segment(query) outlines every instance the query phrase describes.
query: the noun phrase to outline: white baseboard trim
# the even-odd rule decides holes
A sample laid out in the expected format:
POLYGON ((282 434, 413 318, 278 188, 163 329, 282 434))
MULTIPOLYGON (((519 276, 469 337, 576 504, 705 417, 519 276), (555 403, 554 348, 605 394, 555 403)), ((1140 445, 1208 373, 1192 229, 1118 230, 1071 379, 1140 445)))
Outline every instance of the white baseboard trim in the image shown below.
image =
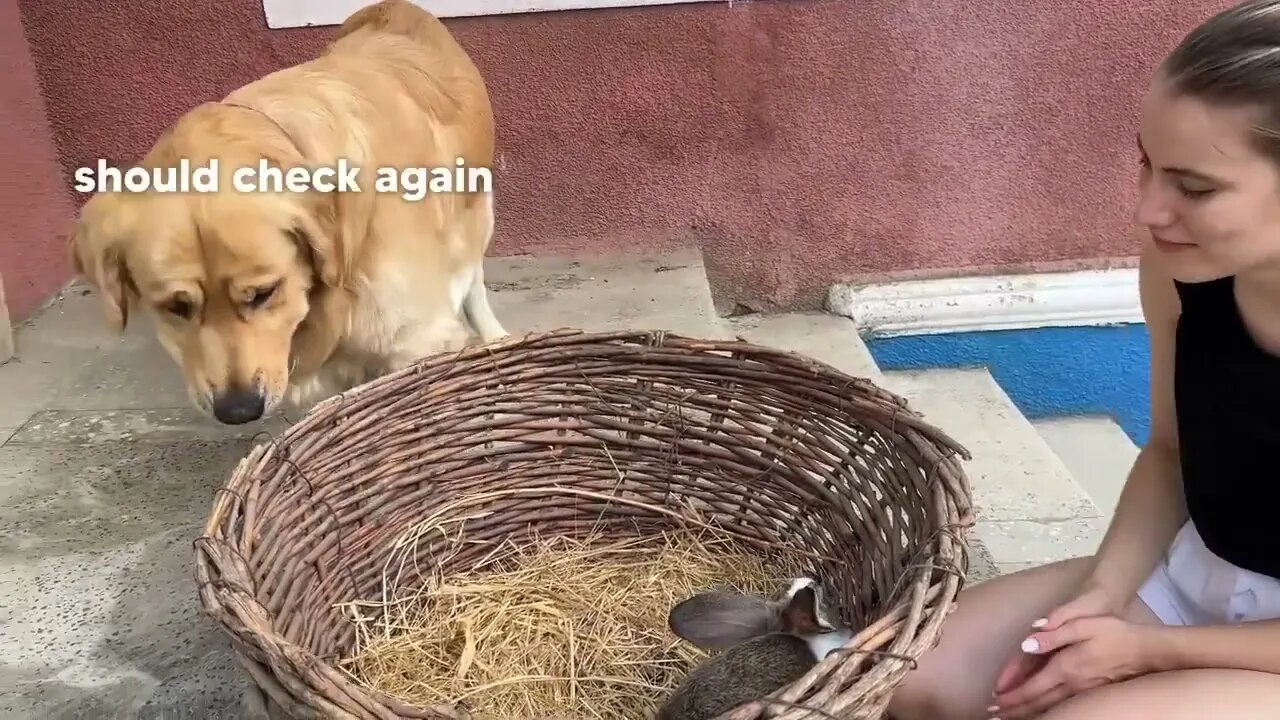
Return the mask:
MULTIPOLYGON (((647 6, 710 2, 732 2, 732 0, 413 0, 438 18, 469 17, 555 11, 647 6)), ((375 0, 261 0, 268 27, 272 29, 339 25, 354 12, 375 2, 375 0)))
POLYGON ((1143 323, 1135 268, 1049 273, 952 278, 857 285, 846 283, 834 284, 828 295, 828 311, 850 318, 864 337, 879 337, 1049 327, 1067 327, 1143 323))

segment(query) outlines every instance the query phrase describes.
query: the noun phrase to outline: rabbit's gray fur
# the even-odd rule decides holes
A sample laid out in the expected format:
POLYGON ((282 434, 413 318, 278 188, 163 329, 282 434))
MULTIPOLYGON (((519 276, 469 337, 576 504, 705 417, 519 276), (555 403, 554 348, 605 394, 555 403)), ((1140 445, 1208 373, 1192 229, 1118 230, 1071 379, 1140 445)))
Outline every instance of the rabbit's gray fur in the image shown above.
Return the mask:
POLYGON ((659 712, 658 720, 698 720, 714 718, 735 707, 768 694, 802 677, 816 662, 808 643, 799 636, 778 632, 754 638, 735 646, 695 668, 675 691, 659 712))
POLYGON ((704 593, 684 601, 671 610, 668 623, 675 634, 705 649, 725 649, 694 669, 676 689, 659 711, 657 720, 708 720, 744 703, 763 697, 801 678, 819 661, 808 638, 828 632, 843 632, 835 613, 826 604, 820 586, 812 580, 798 580, 772 600, 718 591, 704 593))

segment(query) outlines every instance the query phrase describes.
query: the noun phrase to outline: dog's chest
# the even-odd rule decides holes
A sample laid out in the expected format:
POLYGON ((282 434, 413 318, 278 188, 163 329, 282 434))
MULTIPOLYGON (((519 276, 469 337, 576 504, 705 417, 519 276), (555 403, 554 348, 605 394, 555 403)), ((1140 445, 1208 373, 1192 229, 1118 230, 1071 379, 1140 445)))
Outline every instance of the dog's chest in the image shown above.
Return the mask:
POLYGON ((378 275, 366 279, 353 307, 350 327, 345 344, 351 352, 380 356, 391 353, 406 333, 418 328, 453 324, 459 316, 463 299, 470 284, 470 277, 443 278, 430 273, 417 272, 406 266, 379 267, 378 275))

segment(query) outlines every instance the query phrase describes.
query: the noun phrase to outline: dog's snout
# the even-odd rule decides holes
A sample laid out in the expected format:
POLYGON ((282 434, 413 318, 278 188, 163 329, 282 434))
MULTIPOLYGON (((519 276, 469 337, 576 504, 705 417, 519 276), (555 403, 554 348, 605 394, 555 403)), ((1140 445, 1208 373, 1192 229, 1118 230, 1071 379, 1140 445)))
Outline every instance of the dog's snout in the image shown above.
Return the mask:
POLYGON ((225 424, 236 425, 251 422, 262 417, 265 409, 265 399, 263 395, 254 391, 233 390, 222 393, 215 394, 213 401, 213 412, 217 420, 225 424))

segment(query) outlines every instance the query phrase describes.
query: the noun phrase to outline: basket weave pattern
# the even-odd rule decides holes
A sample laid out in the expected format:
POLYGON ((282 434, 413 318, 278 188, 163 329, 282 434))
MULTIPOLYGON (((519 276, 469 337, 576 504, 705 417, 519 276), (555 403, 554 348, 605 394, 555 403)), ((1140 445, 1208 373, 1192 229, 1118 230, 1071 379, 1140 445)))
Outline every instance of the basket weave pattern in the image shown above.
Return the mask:
MULTIPOLYGON (((805 552, 859 635, 777 697, 840 718, 882 718, 890 694, 917 658, 934 644, 967 571, 968 550, 962 531, 971 518, 969 486, 958 461, 967 451, 874 384, 797 355, 741 342, 691 339, 658 332, 587 333, 565 330, 509 339, 427 360, 322 403, 280 437, 260 444, 241 462, 216 500, 204 534, 196 543, 196 571, 202 608, 222 626, 251 679, 292 717, 461 719, 466 714, 452 707, 413 707, 356 685, 334 665, 353 645, 355 629, 335 605, 378 596, 397 538, 442 506, 469 519, 465 531, 470 542, 604 529, 615 535, 679 525, 695 513, 765 553, 781 546, 805 552)), ((464 569, 490 551, 482 541, 470 552, 438 554, 439 537, 423 537, 413 549, 418 562, 464 569)), ((732 713, 734 719, 819 717, 781 704, 756 703, 732 713)))

